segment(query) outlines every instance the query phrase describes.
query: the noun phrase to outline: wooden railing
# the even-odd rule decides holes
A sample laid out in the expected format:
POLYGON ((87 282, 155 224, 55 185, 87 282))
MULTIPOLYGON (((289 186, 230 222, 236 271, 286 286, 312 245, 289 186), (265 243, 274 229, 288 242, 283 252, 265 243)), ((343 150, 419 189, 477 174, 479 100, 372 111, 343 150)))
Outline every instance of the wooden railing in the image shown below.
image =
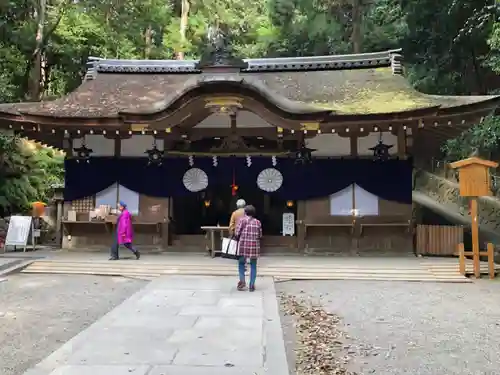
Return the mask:
POLYGON ((416 251, 417 255, 432 255, 449 256, 457 254, 458 244, 463 242, 463 226, 427 225, 422 225, 418 224, 416 230, 416 251))

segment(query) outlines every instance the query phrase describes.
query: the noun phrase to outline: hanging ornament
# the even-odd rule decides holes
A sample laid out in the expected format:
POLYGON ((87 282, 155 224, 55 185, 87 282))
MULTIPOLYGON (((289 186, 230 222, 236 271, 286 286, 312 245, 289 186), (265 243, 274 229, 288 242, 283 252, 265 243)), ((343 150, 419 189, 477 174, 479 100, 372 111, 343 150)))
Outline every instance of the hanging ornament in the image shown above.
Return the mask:
POLYGON ((159 150, 156 143, 156 139, 154 139, 153 143, 153 147, 150 149, 145 151, 145 152, 148 156, 148 165, 162 166, 164 152, 159 150))
POLYGON ((190 167, 193 167, 194 165, 194 158, 191 154, 188 158, 188 162, 190 167))
POLYGON ((277 160, 276 156, 272 156, 272 165, 275 166, 277 165, 277 160))
POLYGON ((217 156, 213 156, 212 158, 213 166, 216 167, 218 166, 218 161, 217 156))
POLYGON ((231 186, 231 195, 236 197, 239 187, 236 183, 235 172, 233 169, 233 178, 231 186))
POLYGON ((187 190, 191 192, 198 192, 203 190, 208 187, 208 177, 206 173, 202 169, 196 168, 191 168, 184 173, 183 179, 183 183, 187 190))
POLYGON ((75 157, 78 164, 81 160, 81 162, 85 162, 89 163, 90 161, 90 155, 92 154, 93 150, 86 147, 85 136, 82 141, 82 143, 81 147, 75 148, 73 149, 76 153, 75 157))
POLYGON ((251 167, 252 163, 251 156, 249 155, 246 156, 246 161, 247 167, 251 167))
POLYGON ((257 184, 260 189, 267 192, 274 192, 278 190, 282 186, 283 182, 283 176, 280 171, 274 168, 269 168, 262 170, 259 174, 257 178, 257 184))
POLYGON ((382 132, 380 132, 378 144, 368 149, 373 151, 373 156, 375 160, 381 161, 388 160, 390 156, 389 151, 393 146, 394 145, 387 145, 383 143, 382 134, 382 132))

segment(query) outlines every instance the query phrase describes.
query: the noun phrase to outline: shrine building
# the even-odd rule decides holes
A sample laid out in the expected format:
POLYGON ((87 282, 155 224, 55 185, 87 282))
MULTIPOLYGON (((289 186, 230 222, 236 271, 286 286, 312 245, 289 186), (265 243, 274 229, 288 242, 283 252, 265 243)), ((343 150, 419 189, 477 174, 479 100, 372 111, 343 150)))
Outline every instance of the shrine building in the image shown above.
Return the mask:
POLYGON ((125 201, 134 217, 137 248, 145 250, 170 251, 200 251, 220 247, 219 232, 227 226, 238 197, 255 206, 263 227, 263 252, 352 254, 403 253, 412 251, 412 159, 420 155, 431 156, 443 142, 482 120, 494 111, 500 102, 499 96, 447 96, 427 95, 414 90, 405 78, 400 49, 375 53, 312 57, 247 59, 206 57, 199 61, 90 59, 84 81, 74 92, 56 100, 0 105, 0 127, 64 150, 66 154, 65 169, 64 207, 59 217, 62 248, 107 250, 112 241, 113 219, 98 220, 90 212, 104 205, 115 207, 118 200, 125 201))

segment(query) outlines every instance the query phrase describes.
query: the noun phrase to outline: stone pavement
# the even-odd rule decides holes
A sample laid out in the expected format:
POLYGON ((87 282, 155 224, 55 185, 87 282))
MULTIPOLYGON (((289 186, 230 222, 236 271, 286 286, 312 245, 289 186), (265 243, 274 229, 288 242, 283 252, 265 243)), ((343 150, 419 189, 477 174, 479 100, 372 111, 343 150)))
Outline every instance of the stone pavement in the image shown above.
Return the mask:
POLYGON ((272 278, 259 278, 257 282, 258 290, 253 293, 236 291, 234 277, 165 276, 155 280, 88 328, 73 338, 35 367, 27 371, 25 375, 241 375, 289 375, 274 284, 272 278))

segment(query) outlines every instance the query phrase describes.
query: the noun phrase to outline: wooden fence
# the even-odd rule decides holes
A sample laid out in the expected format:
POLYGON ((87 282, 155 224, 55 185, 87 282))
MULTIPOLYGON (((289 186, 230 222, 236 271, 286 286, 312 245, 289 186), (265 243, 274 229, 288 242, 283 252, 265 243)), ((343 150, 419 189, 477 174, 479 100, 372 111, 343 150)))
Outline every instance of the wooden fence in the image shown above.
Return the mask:
POLYGON ((458 255, 458 244, 463 242, 463 226, 427 225, 417 225, 416 232, 416 253, 419 255, 438 255, 443 256, 458 255))

